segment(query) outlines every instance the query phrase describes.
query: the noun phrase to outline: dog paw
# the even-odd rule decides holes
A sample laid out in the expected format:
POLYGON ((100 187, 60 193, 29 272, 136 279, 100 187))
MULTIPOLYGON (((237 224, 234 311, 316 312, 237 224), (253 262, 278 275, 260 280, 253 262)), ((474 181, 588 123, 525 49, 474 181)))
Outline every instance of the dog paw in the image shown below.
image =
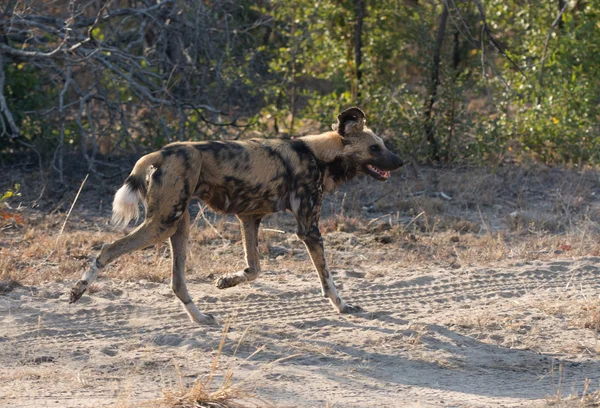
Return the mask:
POLYGON ((234 277, 225 275, 218 278, 215 282, 215 286, 219 289, 224 289, 236 286, 236 282, 234 281, 234 277))
POLYGON ((70 295, 70 299, 69 303, 71 304, 75 302, 80 299, 87 289, 87 282, 81 281, 79 281, 71 290, 70 295))
POLYGON ((243 283, 253 281, 258 277, 259 271, 252 270, 248 267, 243 270, 230 274, 219 277, 215 282, 215 286, 220 289, 223 289, 233 287, 243 283))
POLYGON ((360 313, 364 311, 360 306, 355 306, 346 304, 342 310, 339 312, 342 313, 347 314, 360 313))
POLYGON ((201 314, 201 315, 194 318, 191 318, 192 322, 202 325, 217 325, 219 324, 216 318, 211 314, 201 314))
POLYGON ((211 314, 206 313, 201 313, 192 301, 188 303, 183 305, 186 312, 191 321, 194 323, 202 325, 218 325, 216 318, 211 314))
POLYGON ((210 325, 219 325, 219 324, 216 318, 211 314, 206 314, 206 319, 205 324, 210 325))

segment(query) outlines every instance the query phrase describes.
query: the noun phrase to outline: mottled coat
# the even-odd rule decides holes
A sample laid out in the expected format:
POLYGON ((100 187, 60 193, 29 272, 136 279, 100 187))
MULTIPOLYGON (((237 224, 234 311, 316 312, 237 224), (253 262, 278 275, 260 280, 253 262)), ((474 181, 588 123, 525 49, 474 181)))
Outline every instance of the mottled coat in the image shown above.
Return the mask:
POLYGON ((199 323, 213 323, 212 315, 200 313, 187 292, 184 276, 186 248, 190 225, 188 207, 193 198, 201 200, 217 212, 235 214, 241 222, 247 266, 244 270, 221 277, 215 284, 221 289, 256 279, 260 271, 257 237, 259 224, 264 215, 280 211, 292 211, 298 222, 298 236, 305 244, 320 278, 323 293, 339 312, 351 312, 358 309, 346 304, 338 295, 326 262, 322 240, 318 225, 323 194, 360 174, 367 174, 384 182, 390 175, 390 171, 401 167, 402 161, 385 147, 383 141, 366 126, 364 113, 357 108, 350 108, 339 115, 333 131, 291 140, 269 139, 255 139, 244 141, 219 141, 174 143, 141 158, 115 197, 113 205, 113 223, 124 226, 139 215, 138 202, 142 200, 146 209, 145 221, 127 236, 103 247, 100 254, 71 292, 71 302, 78 300, 103 267, 122 254, 170 239, 172 254, 172 288, 184 305, 191 319, 199 323))

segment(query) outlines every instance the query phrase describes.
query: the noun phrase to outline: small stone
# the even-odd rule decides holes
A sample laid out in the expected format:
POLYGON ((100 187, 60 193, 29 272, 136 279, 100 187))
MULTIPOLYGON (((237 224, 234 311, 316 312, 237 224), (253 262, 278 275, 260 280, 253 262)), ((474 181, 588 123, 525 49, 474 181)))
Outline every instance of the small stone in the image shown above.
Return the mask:
POLYGON ((364 278, 366 274, 361 272, 358 272, 350 270, 344 270, 346 271, 342 271, 342 276, 344 276, 346 278, 364 278))
POLYGON ((117 355, 118 354, 118 350, 114 348, 109 346, 110 347, 107 347, 100 349, 100 352, 108 356, 110 356, 112 357, 117 355))
POLYGON ((161 346, 178 346, 183 340, 183 339, 177 336, 168 334, 164 335, 159 334, 154 336, 151 341, 155 344, 161 346))
POLYGON ((287 255, 290 251, 290 249, 286 247, 275 245, 269 245, 268 250, 269 256, 275 258, 276 258, 283 255, 287 255))
POLYGON ((391 236, 387 235, 381 235, 383 236, 376 237, 375 240, 383 244, 388 244, 392 242, 393 240, 391 236))
POLYGON ((355 236, 351 236, 346 242, 346 245, 349 246, 356 246, 358 243, 358 241, 356 237, 355 236))
POLYGON ((10 292, 16 288, 21 286, 17 281, 10 279, 2 279, 4 280, 0 280, 0 293, 6 293, 10 292))
POLYGON ((38 356, 32 359, 32 362, 35 364, 49 363, 54 361, 56 359, 52 356, 51 356, 41 355, 43 356, 38 356))

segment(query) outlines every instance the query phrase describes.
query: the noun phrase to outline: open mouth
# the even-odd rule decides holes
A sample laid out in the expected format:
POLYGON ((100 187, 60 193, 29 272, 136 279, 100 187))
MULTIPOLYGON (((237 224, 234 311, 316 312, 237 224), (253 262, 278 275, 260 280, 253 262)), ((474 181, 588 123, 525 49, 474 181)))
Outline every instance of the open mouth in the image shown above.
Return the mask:
POLYGON ((368 174, 375 178, 379 180, 385 181, 389 178, 391 174, 390 171, 388 171, 382 170, 370 164, 367 164, 366 167, 368 174))

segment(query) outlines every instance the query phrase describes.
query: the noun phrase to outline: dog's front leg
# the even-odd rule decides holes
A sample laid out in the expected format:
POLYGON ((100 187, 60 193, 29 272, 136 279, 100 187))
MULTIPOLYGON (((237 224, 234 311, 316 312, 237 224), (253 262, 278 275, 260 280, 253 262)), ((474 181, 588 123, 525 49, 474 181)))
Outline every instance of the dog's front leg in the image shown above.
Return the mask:
POLYGON ((262 216, 258 215, 237 215, 241 225, 245 255, 247 266, 244 270, 220 277, 216 281, 216 288, 223 289, 235 286, 241 283, 255 280, 260 273, 260 258, 258 248, 258 230, 262 216))
POLYGON ((298 211, 305 214, 297 214, 298 228, 298 236, 304 243, 308 251, 320 279, 323 296, 328 298, 336 310, 340 313, 352 313, 360 311, 361 307, 352 306, 345 303, 339 295, 336 288, 330 271, 325 256, 323 241, 318 225, 319 213, 318 205, 313 211, 298 211))

